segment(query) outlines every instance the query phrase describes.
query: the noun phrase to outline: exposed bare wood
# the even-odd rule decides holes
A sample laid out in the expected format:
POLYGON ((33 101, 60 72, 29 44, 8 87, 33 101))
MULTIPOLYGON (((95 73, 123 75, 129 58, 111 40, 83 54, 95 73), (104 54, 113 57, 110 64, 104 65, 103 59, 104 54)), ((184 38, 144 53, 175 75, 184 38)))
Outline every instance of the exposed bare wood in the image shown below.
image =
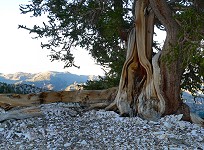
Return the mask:
MULTIPOLYGON (((126 60, 124 64, 120 81, 119 88, 117 95, 113 103, 107 107, 107 109, 118 108, 121 115, 124 116, 131 116, 137 114, 143 118, 149 120, 158 120, 161 116, 169 114, 183 114, 183 119, 189 121, 193 119, 190 119, 190 112, 188 106, 183 103, 180 98, 179 92, 180 86, 181 74, 182 70, 179 65, 180 60, 172 63, 169 68, 168 63, 160 59, 163 56, 171 50, 171 45, 177 41, 177 35, 179 30, 179 26, 175 20, 172 16, 172 13, 165 0, 155 0, 151 1, 147 0, 136 0, 135 10, 135 26, 130 33, 128 40, 127 53, 126 60), (157 17, 163 24, 167 30, 167 37, 162 51, 157 54, 153 57, 152 54, 152 43, 154 23, 154 16, 156 13, 157 17)), ((194 121, 199 120, 198 122, 202 122, 201 120, 197 119, 194 116, 194 121)))
POLYGON ((43 114, 40 109, 39 107, 29 107, 27 108, 21 109, 10 111, 3 113, 0 114, 0 122, 2 122, 6 120, 14 119, 18 120, 19 119, 23 119, 33 117, 42 116, 43 114))
MULTIPOLYGON (((117 105, 120 113, 123 116, 135 114, 137 113, 145 119, 158 118, 164 111, 165 106, 163 97, 161 95, 159 87, 156 88, 155 86, 160 86, 160 80, 156 80, 157 84, 154 84, 153 70, 152 65, 152 43, 153 37, 154 19, 154 15, 150 8, 148 10, 149 4, 147 0, 138 0, 136 3, 136 8, 135 17, 136 15, 135 28, 131 32, 129 36, 128 42, 127 53, 126 61, 123 67, 118 93, 114 102, 109 108, 113 107, 113 106, 117 105), (148 13, 145 11, 149 11, 148 13)), ((160 77, 160 73, 158 61, 159 61, 159 57, 156 58, 158 59, 154 59, 155 67, 153 68, 158 70, 154 72, 160 77)))
POLYGON ((57 102, 76 102, 83 103, 88 105, 91 104, 104 103, 104 107, 111 103, 114 99, 116 94, 117 88, 116 86, 116 88, 112 88, 105 90, 89 90, 70 91, 50 92, 44 92, 37 94, 17 94, 19 95, 13 94, 1 94, 0 97, 0 107, 4 108, 4 109, 8 110, 15 107, 21 106, 38 106, 39 104, 43 104, 57 102))
POLYGON ((115 109, 116 105, 119 110, 121 115, 123 115, 130 114, 131 112, 130 103, 131 105, 133 95, 132 94, 134 87, 134 76, 133 76, 138 66, 137 61, 136 62, 137 57, 135 43, 135 29, 132 29, 130 33, 128 42, 127 51, 126 61, 123 67, 121 78, 119 85, 118 93, 117 94, 115 100, 111 105, 106 108, 107 110, 114 109, 115 109))
POLYGON ((161 74, 159 64, 158 64, 161 53, 160 51, 159 53, 158 53, 154 56, 152 60, 153 70, 153 77, 154 85, 158 99, 160 100, 159 106, 160 114, 163 114, 165 111, 165 100, 162 94, 161 93, 161 74))
POLYGON ((82 106, 87 106, 88 109, 101 109, 106 107, 115 99, 116 93, 118 88, 116 86, 115 88, 111 88, 106 90, 87 90, 71 91, 49 92, 44 92, 37 94, 1 94, 0 97, 0 105, 3 109, 8 110, 4 113, 0 113, 0 122, 7 120, 14 119, 23 119, 33 117, 40 116, 43 114, 42 113, 39 106, 40 104, 44 104, 56 102, 77 102, 82 104, 82 106), (17 109, 15 110, 9 110, 13 108, 17 109), (28 107, 26 108, 23 107, 28 107))

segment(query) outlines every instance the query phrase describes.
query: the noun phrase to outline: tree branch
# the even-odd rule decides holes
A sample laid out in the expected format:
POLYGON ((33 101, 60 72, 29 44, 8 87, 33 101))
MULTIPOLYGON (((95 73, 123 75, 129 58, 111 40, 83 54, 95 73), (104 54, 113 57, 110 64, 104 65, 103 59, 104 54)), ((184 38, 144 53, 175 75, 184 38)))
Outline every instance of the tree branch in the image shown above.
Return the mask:
POLYGON ((165 0, 150 0, 149 3, 150 1, 150 6, 151 6, 155 14, 162 24, 166 27, 167 31, 169 31, 171 32, 178 28, 179 26, 173 17, 173 13, 172 11, 165 0))

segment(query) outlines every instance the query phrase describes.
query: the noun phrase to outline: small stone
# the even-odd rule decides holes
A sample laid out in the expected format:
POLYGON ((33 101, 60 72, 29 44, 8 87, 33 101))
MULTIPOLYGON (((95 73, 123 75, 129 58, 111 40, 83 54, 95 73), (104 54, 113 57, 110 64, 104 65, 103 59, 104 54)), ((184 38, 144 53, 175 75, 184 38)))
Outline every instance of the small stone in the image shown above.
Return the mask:
POLYGON ((82 145, 86 145, 87 143, 84 139, 81 143, 82 145))
POLYGON ((159 123, 154 121, 149 121, 149 124, 157 125, 159 123))
POLYGON ((160 135, 164 134, 164 131, 160 131, 156 132, 153 132, 154 135, 160 135))
POLYGON ((0 132, 4 131, 4 128, 0 128, 0 132))
POLYGON ((178 122, 180 129, 184 129, 186 126, 185 122, 181 121, 178 122))
POLYGON ((171 128, 172 126, 170 123, 166 122, 164 122, 164 126, 167 128, 171 128))
POLYGON ((22 133, 16 132, 15 131, 15 135, 18 135, 16 136, 21 137, 22 135, 22 133))
POLYGON ((6 111, 2 108, 0 108, 0 114, 6 113, 4 112, 6 111))
POLYGON ((64 146, 65 147, 67 147, 71 146, 72 143, 68 142, 69 143, 65 143, 64 146))
POLYGON ((178 115, 177 116, 177 120, 180 121, 182 119, 183 115, 184 114, 180 114, 178 115))
POLYGON ((13 131, 9 131, 6 137, 6 139, 8 139, 13 136, 13 131))
POLYGON ((164 139, 168 136, 166 134, 163 134, 156 137, 159 139, 164 139))
POLYGON ((191 133, 193 136, 197 136, 197 134, 196 130, 192 130, 191 133))
POLYGON ((31 134, 28 132, 26 133, 24 133, 24 139, 28 139, 29 141, 32 140, 31 134))
POLYGON ((203 138, 199 136, 197 139, 197 141, 202 142, 203 140, 203 138))

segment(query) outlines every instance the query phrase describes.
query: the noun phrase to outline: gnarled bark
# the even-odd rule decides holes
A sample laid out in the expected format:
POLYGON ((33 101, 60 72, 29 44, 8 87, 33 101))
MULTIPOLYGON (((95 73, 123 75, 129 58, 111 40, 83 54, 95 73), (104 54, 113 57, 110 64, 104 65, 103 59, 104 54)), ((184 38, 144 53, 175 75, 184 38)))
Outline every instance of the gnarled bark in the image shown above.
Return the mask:
MULTIPOLYGON (((127 57, 123 69, 120 82, 118 93, 114 102, 114 106, 116 104, 122 116, 130 115, 131 116, 137 113, 142 117, 146 119, 155 119, 159 118, 164 111, 165 103, 163 96, 160 93, 160 71, 158 63, 159 58, 160 54, 157 54, 153 60, 152 58, 152 44, 153 38, 154 18, 154 14, 149 8, 149 4, 148 0, 139 0, 136 2, 135 15, 136 19, 134 28, 131 32, 129 36, 128 44, 127 49, 127 57), (152 60, 154 64, 152 66, 152 60)), ((111 110, 111 107, 106 108, 111 110)))
POLYGON ((180 96, 180 90, 181 76, 183 72, 182 63, 182 54, 180 49, 180 54, 177 59, 176 61, 172 61, 172 62, 168 64, 168 63, 165 59, 173 50, 173 45, 177 44, 179 39, 178 38, 179 31, 180 27, 179 26, 175 20, 172 15, 173 14, 166 1, 162 0, 161 1, 155 0, 151 0, 150 4, 155 14, 162 24, 165 26, 167 34, 166 39, 164 43, 162 51, 160 64, 161 74, 161 88, 162 94, 165 99, 165 110, 164 115, 178 113, 183 113, 183 119, 186 120, 190 121, 190 112, 188 107, 181 101, 180 96))
POLYGON ((121 116, 133 116, 137 114, 143 118, 149 120, 156 120, 165 115, 172 114, 183 114, 183 119, 190 121, 196 120, 201 123, 204 122, 195 117, 191 118, 195 115, 190 114, 189 108, 181 101, 180 96, 180 88, 181 76, 183 72, 182 63, 182 56, 179 56, 177 60, 169 63, 164 59, 173 49, 172 45, 177 44, 178 38, 179 25, 177 24, 172 15, 172 13, 165 0, 137 0, 135 7, 135 26, 130 33, 129 36, 127 48, 127 55, 125 63, 123 67, 122 73, 120 81, 119 88, 117 95, 113 103, 105 109, 109 110, 113 108, 118 108, 121 116), (155 15, 165 27, 167 32, 167 35, 162 51, 158 53, 154 56, 152 54, 152 45, 153 37, 154 19, 155 15))

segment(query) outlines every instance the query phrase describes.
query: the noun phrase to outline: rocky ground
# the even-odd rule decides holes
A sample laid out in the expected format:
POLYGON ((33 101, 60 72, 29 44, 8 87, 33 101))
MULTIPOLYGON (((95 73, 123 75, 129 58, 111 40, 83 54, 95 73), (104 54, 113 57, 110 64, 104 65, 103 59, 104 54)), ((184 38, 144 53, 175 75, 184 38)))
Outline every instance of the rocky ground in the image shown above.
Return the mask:
POLYGON ((67 149, 74 150, 72 149, 93 150, 105 149, 114 150, 125 149, 142 150, 148 149, 181 150, 185 149, 194 150, 199 150, 204 149, 204 128, 198 126, 189 122, 179 121, 182 116, 181 115, 175 116, 174 115, 161 118, 158 122, 146 121, 138 117, 130 118, 119 117, 119 115, 114 112, 107 112, 103 110, 95 111, 97 110, 85 111, 77 104, 54 103, 52 104, 44 104, 40 106, 43 116, 19 120, 13 120, 5 121, 0 123, 0 150, 26 150, 30 149, 35 150, 54 150, 67 149))

